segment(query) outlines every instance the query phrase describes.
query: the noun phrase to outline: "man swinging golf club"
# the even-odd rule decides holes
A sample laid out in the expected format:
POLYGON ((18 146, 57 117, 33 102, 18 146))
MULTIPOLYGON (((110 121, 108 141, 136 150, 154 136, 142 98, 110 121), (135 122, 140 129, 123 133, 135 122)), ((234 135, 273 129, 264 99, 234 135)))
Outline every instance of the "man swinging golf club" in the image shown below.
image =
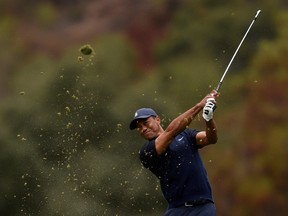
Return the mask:
POLYGON ((168 204, 168 208, 165 214, 167 216, 195 215, 208 216, 216 215, 216 209, 214 203, 210 185, 205 168, 203 164, 198 149, 217 142, 217 132, 215 122, 213 118, 213 114, 216 106, 216 99, 220 95, 214 90, 205 97, 197 104, 185 112, 174 119, 164 131, 161 125, 161 120, 154 110, 150 108, 142 108, 136 111, 135 115, 130 124, 130 130, 137 129, 141 136, 147 141, 140 150, 140 157, 142 164, 159 178, 162 192, 168 204), (202 115, 205 120, 206 129, 202 132, 188 127, 191 122, 198 114, 203 109, 202 115))
POLYGON ((188 216, 212 216, 216 215, 216 209, 214 203, 210 184, 208 180, 207 173, 200 157, 198 149, 217 142, 217 131, 213 115, 216 105, 216 99, 219 95, 218 93, 227 72, 236 55, 252 26, 262 10, 258 10, 250 25, 235 52, 217 86, 214 90, 193 107, 177 117, 171 122, 165 130, 162 128, 160 119, 156 112, 150 108, 143 108, 136 111, 134 118, 129 125, 131 130, 137 128, 142 137, 148 140, 143 146, 140 151, 140 159, 144 167, 147 168, 159 178, 162 192, 168 203, 168 208, 164 216, 179 216, 183 215, 188 216), (203 108, 203 117, 206 123, 206 127, 205 131, 200 131, 193 129, 187 127, 196 116, 203 108))

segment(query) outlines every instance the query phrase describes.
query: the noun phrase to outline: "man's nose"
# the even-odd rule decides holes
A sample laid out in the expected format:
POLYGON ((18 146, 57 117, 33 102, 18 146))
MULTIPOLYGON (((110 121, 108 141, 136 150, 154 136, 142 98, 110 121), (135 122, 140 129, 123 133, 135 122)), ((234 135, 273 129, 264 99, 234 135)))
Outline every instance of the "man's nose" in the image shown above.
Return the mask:
POLYGON ((140 129, 140 133, 144 133, 147 129, 147 127, 143 125, 140 129))

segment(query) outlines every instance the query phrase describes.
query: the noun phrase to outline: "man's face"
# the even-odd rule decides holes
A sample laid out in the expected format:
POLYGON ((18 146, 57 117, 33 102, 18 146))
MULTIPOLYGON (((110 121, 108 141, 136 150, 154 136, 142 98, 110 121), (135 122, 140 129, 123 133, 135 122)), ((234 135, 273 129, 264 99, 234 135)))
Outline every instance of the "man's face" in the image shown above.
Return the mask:
POLYGON ((160 135, 162 128, 160 124, 160 118, 158 117, 150 117, 146 119, 141 119, 138 121, 137 122, 137 129, 140 134, 144 139, 149 140, 157 138, 160 135))

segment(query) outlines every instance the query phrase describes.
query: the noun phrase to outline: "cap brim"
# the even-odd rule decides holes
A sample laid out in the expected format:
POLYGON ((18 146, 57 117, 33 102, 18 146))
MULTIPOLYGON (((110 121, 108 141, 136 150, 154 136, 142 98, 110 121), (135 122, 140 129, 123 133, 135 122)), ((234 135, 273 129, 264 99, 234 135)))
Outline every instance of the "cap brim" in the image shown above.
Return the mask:
POLYGON ((146 119, 152 116, 153 115, 149 115, 147 116, 142 116, 138 118, 133 119, 130 124, 129 128, 131 129, 129 130, 132 130, 136 128, 137 128, 137 121, 141 120, 142 119, 146 119))

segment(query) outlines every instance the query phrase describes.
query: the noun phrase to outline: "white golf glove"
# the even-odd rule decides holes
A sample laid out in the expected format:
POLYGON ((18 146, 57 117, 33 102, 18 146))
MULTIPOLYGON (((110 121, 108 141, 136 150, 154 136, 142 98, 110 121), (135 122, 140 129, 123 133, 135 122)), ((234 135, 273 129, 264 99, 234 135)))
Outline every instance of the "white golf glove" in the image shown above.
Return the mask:
POLYGON ((216 108, 216 102, 214 98, 208 98, 205 105, 203 109, 203 113, 202 115, 206 122, 207 120, 207 122, 210 121, 213 117, 213 113, 216 108))

